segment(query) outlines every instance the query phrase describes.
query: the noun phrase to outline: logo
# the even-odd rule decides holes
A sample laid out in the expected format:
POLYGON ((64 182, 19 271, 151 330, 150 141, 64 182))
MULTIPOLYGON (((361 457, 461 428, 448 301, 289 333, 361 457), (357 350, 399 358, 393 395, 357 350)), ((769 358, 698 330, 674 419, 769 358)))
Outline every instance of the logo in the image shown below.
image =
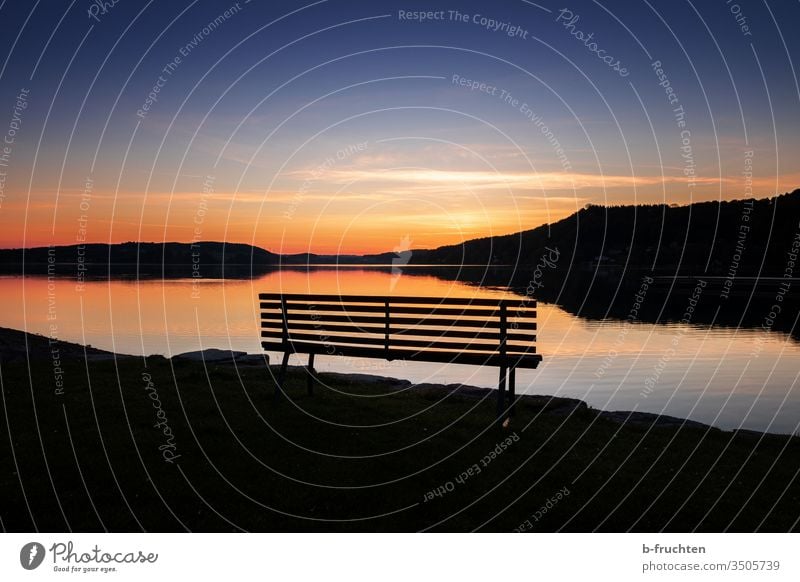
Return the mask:
POLYGON ((40 566, 45 557, 45 549, 42 544, 35 542, 30 542, 23 546, 20 552, 20 562, 23 568, 27 570, 33 570, 40 566))

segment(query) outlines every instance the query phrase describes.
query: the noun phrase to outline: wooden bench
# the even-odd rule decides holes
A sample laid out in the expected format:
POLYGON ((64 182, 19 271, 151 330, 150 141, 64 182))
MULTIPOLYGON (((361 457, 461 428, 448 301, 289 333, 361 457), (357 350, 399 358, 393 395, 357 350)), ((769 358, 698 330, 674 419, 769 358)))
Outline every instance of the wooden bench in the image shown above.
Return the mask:
POLYGON ((313 395, 315 355, 323 355, 490 366, 499 368, 497 407, 499 419, 512 414, 515 400, 515 369, 520 368, 536 368, 542 359, 535 351, 536 302, 527 298, 515 299, 411 297, 393 297, 358 295, 316 295, 264 293, 260 295, 262 348, 266 351, 283 352, 283 357, 276 385, 276 397, 282 394, 289 357, 291 353, 308 355, 308 392, 313 395))

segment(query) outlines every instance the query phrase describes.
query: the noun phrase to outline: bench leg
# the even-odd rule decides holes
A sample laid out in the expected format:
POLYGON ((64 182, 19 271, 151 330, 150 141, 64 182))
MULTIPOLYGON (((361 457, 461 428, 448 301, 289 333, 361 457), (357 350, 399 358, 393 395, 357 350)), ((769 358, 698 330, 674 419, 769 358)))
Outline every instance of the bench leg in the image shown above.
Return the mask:
POLYGON ((315 353, 310 353, 309 357, 307 369, 307 391, 309 396, 313 396, 314 382, 314 361, 315 353))
POLYGON ((283 387, 285 380, 288 365, 289 355, 289 351, 284 352, 280 370, 278 376, 275 391, 275 397, 280 398, 283 393, 283 387))
POLYGON ((504 365, 500 367, 498 390, 497 393, 497 413, 498 421, 502 424, 505 413, 505 397, 506 383, 507 369, 504 365))

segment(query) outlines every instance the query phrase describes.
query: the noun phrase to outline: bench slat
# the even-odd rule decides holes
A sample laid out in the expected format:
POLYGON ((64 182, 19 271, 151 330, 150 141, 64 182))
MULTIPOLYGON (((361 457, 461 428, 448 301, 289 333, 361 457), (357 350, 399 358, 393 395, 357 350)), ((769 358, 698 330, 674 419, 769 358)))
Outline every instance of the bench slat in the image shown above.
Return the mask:
MULTIPOLYGON (((494 340, 499 342, 501 335, 498 331, 482 331, 462 328, 446 329, 439 328, 431 329, 420 327, 412 327, 410 328, 390 328, 391 335, 434 337, 441 337, 494 340)), ((371 326, 361 325, 326 324, 314 323, 303 323, 293 322, 289 329, 290 334, 294 330, 305 330, 316 331, 320 333, 335 332, 358 333, 376 333, 385 334, 385 324, 371 326)), ((535 334, 525 333, 509 333, 507 337, 508 341, 534 342, 536 338, 535 334)), ((261 329, 283 329, 282 321, 278 320, 262 321, 261 329)))
POLYGON ((528 308, 536 308, 536 301, 528 298, 476 298, 466 297, 462 298, 454 297, 413 297, 391 296, 349 295, 319 295, 268 293, 259 293, 259 300, 265 301, 274 300, 279 302, 283 300, 307 303, 322 302, 345 303, 351 302, 370 303, 384 303, 388 301, 393 304, 403 303, 408 304, 457 305, 492 306, 498 306, 502 303, 506 304, 509 309, 514 309, 520 306, 528 308))
MULTIPOLYGON (((320 343, 290 342, 289 346, 292 352, 304 354, 332 355, 384 359, 388 356, 388 360, 409 360, 425 362, 494 366, 504 365, 531 369, 536 368, 543 358, 536 354, 508 355, 504 358, 498 354, 482 354, 446 351, 431 351, 419 352, 411 350, 391 350, 387 352, 382 348, 351 346, 333 346, 333 353, 329 352, 330 347, 320 343)), ((264 341, 261 347, 267 351, 283 352, 288 347, 281 343, 264 341)))
MULTIPOLYGON (((391 313, 408 313, 449 316, 456 315, 478 317, 499 317, 500 313, 499 309, 472 308, 468 306, 456 307, 424 306, 420 305, 401 306, 389 304, 391 313)), ((301 304, 287 301, 287 309, 291 312, 321 312, 348 312, 371 313, 384 313, 385 304, 375 305, 353 304, 301 304)), ((507 313, 509 318, 513 317, 528 318, 536 316, 536 309, 525 308, 527 309, 508 309, 507 313)), ((261 303, 261 309, 277 310, 282 309, 281 304, 261 303)))
MULTIPOLYGON (((499 342, 502 335, 498 332, 486 332, 468 329, 426 329, 418 328, 390 328, 390 337, 403 336, 418 336, 424 338, 443 338, 458 339, 466 341, 479 339, 499 342)), ((385 337, 385 326, 381 325, 371 326, 346 325, 332 324, 320 325, 316 323, 295 323, 288 329, 291 336, 295 331, 304 332, 314 331, 318 334, 327 334, 331 332, 340 332, 360 334, 380 334, 385 337)), ((536 335, 531 333, 507 333, 507 342, 530 343, 536 342, 536 335)), ((282 321, 263 321, 261 327, 264 330, 283 331, 282 321)))
MULTIPOLYGON (((397 338, 390 336, 389 343, 390 350, 396 347, 451 350, 480 351, 490 353, 497 353, 498 343, 477 342, 464 340, 460 342, 436 341, 429 339, 411 339, 397 338)), ((385 336, 374 331, 375 338, 366 334, 346 336, 332 335, 325 333, 302 333, 289 331, 289 342, 309 342, 314 343, 319 342, 330 345, 339 344, 355 344, 385 347, 385 336)), ((262 331, 261 336, 265 338, 273 338, 280 339, 284 334, 280 331, 262 331)), ((506 349, 510 351, 536 353, 524 346, 510 346, 506 349)))
MULTIPOLYGON (((470 327, 484 329, 499 329, 500 324, 499 320, 466 320, 438 319, 414 317, 390 317, 390 325, 428 325, 446 327, 452 326, 463 327, 470 327)), ((379 317, 375 316, 357 315, 352 316, 344 315, 320 315, 313 318, 311 313, 302 313, 300 314, 293 314, 291 320, 295 322, 300 321, 315 321, 322 325, 326 322, 338 322, 371 323, 378 325, 385 325, 385 315, 379 317)), ((510 321, 508 327, 512 330, 537 330, 536 322, 530 321, 510 321)), ((278 313, 262 313, 261 321, 282 320, 282 315, 278 313)))
MULTIPOLYGON (((384 334, 385 330, 385 325, 383 321, 377 325, 371 326, 362 324, 358 325, 327 324, 313 323, 305 323, 293 322, 289 329, 290 334, 294 330, 309 330, 323 333, 331 331, 337 332, 360 333, 377 333, 384 334)), ((262 321, 262 329, 282 329, 282 322, 278 321, 262 321)))
MULTIPOLYGON (((496 343, 500 341, 502 334, 498 331, 476 331, 457 328, 452 329, 448 328, 444 328, 428 329, 420 327, 401 328, 393 327, 390 330, 392 336, 409 336, 438 337, 492 340, 496 343)), ((535 341, 535 335, 531 334, 509 334, 506 336, 509 341, 513 340, 522 341, 535 341)))
MULTIPOLYGON (((394 314, 418 314, 430 316, 465 317, 499 317, 500 313, 499 309, 474 309, 466 306, 462 308, 444 307, 390 306, 390 312, 394 314)), ((322 317, 324 313, 331 312, 360 313, 379 313, 385 316, 385 304, 375 305, 313 304, 300 305, 292 302, 287 302, 287 315, 290 319, 296 315, 306 313, 318 314, 322 317)), ((267 304, 261 303, 261 309, 277 310, 282 309, 280 305, 267 304)))
MULTIPOLYGON (((427 314, 442 317, 450 317, 454 315, 473 317, 499 317, 499 310, 475 310, 456 308, 416 307, 402 307, 390 305, 390 312, 402 314, 427 314)), ((385 305, 367 306, 363 305, 347 306, 326 306, 316 305, 300 306, 293 303, 288 303, 287 307, 289 314, 315 313, 323 316, 327 313, 352 312, 365 313, 378 313, 385 314, 385 305)), ((523 311, 509 310, 507 318, 528 319, 538 316, 536 310, 527 310, 523 311)), ((277 304, 260 303, 260 310, 271 313, 283 310, 282 306, 277 304)))

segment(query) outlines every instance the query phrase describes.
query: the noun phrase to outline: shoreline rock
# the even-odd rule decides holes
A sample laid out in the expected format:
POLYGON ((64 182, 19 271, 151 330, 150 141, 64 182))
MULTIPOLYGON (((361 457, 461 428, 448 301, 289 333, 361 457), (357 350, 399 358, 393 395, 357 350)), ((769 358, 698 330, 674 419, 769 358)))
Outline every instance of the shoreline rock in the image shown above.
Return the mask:
POLYGON ((31 360, 48 359, 73 359, 93 361, 109 361, 137 357, 132 355, 120 354, 92 347, 60 340, 37 334, 18 330, 0 327, 0 362, 6 364, 31 360))

